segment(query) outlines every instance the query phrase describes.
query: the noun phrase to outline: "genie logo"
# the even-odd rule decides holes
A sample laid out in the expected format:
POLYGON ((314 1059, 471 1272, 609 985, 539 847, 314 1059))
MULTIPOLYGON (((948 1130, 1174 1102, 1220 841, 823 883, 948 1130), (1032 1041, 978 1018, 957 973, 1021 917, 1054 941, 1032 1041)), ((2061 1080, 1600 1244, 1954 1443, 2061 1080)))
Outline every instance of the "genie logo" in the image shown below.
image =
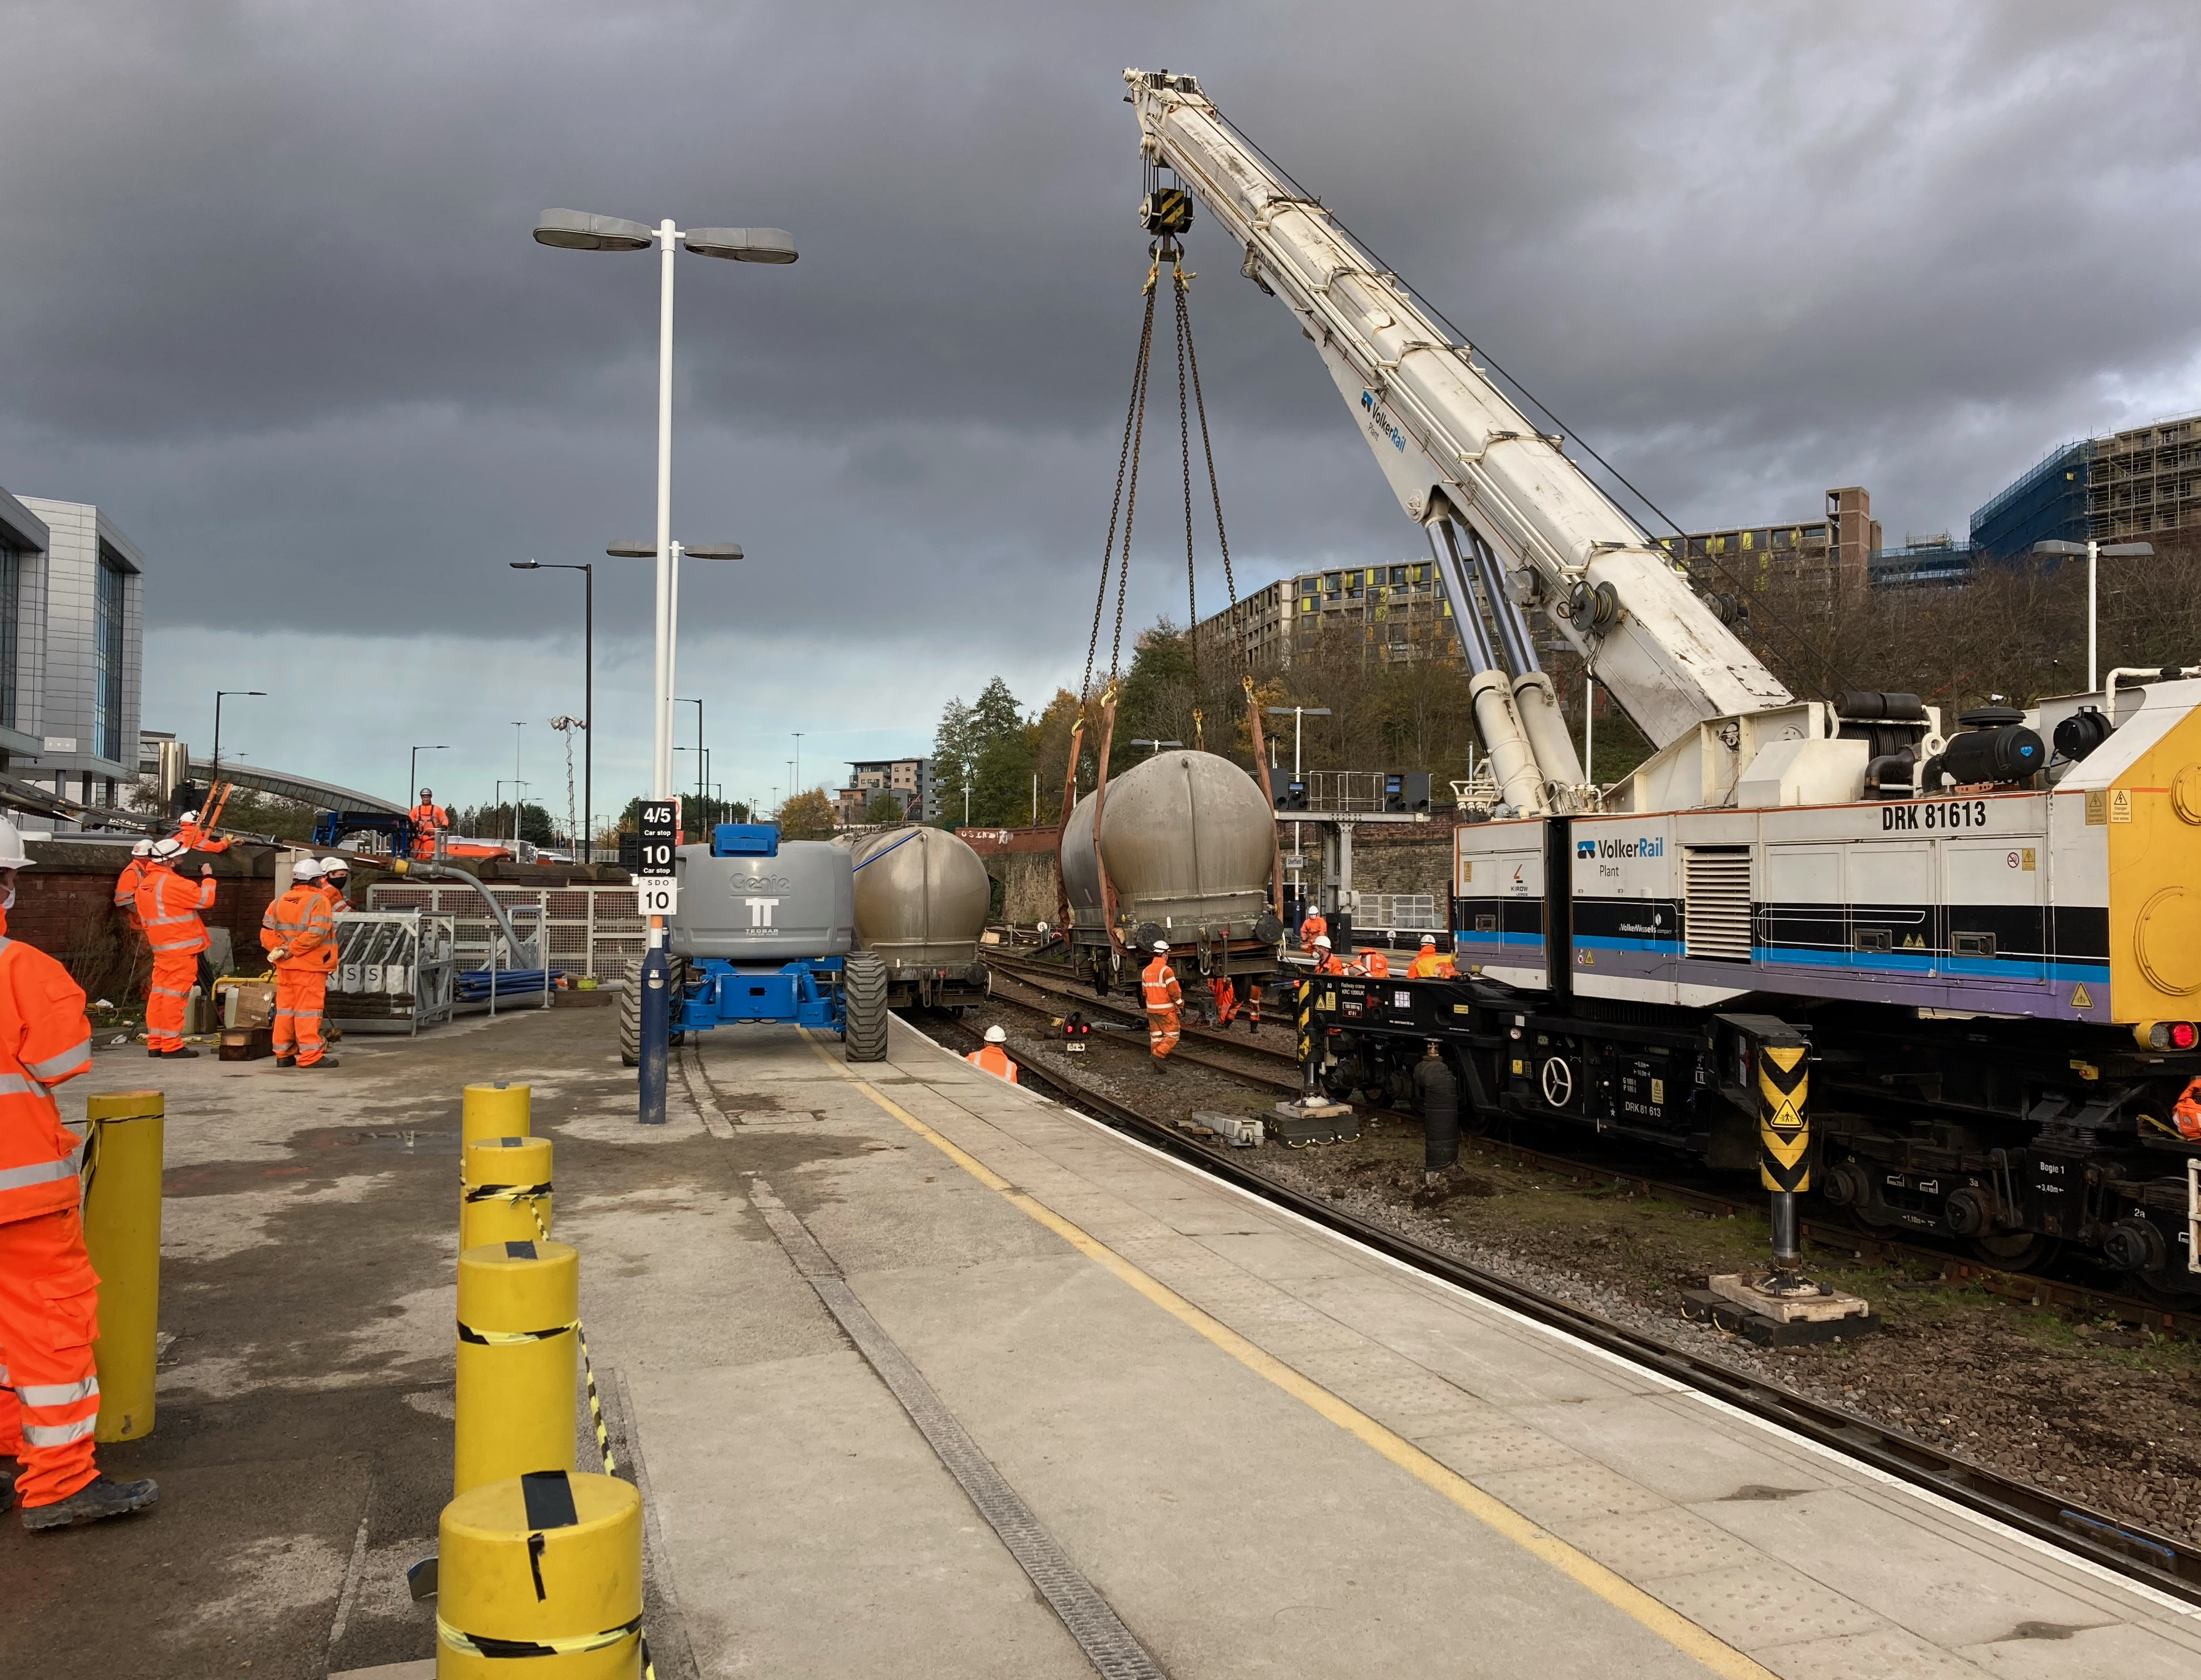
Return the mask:
POLYGON ((1608 861, 1658 858, 1664 855, 1664 842, 1663 837, 1648 837, 1630 840, 1582 840, 1577 842, 1576 857, 1582 859, 1594 858, 1608 861))

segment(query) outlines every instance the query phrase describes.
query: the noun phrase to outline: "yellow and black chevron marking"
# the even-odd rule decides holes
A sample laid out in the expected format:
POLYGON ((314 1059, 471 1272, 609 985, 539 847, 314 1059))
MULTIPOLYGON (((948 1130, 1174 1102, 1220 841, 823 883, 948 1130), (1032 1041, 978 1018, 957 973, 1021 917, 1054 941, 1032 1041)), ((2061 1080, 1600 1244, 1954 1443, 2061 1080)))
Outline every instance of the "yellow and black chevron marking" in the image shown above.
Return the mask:
POLYGON ((1297 983, 1296 992, 1298 1046, 1298 1060, 1303 1065, 1314 1060, 1315 1051, 1312 1030, 1313 996, 1315 989, 1312 981, 1302 979, 1297 983))
POLYGON ((1193 205, 1189 191, 1182 187, 1162 187, 1148 194, 1142 207, 1142 221, 1147 232, 1153 233, 1181 234, 1189 228, 1193 219, 1193 205))
MULTIPOLYGON (((497 1199, 517 1205, 522 1201, 535 1201, 552 1195, 554 1186, 549 1183, 531 1185, 486 1184, 467 1187, 462 1199, 470 1204, 497 1199)), ((542 1228, 542 1221, 537 1212, 537 1223, 542 1228)), ((546 1230, 542 1240, 549 1241, 546 1230)))
POLYGON ((578 1319, 541 1330, 514 1332, 477 1330, 461 1322, 456 1325, 460 1342, 478 1346, 514 1346, 544 1341, 579 1330, 578 1319))
POLYGON ((1759 1045, 1757 1053, 1760 1107, 1761 1183, 1768 1190, 1800 1192, 1810 1188, 1807 1046, 1759 1045))
MULTIPOLYGON (((576 1333, 591 1418, 606 1474, 615 1477, 618 1473, 603 1414, 589 1349, 580 1321, 577 1319, 571 1326, 576 1333)), ((537 1202, 531 1200, 530 1211, 545 1242, 550 1240, 537 1202)), ((540 1187, 547 1193, 549 1185, 540 1187)))

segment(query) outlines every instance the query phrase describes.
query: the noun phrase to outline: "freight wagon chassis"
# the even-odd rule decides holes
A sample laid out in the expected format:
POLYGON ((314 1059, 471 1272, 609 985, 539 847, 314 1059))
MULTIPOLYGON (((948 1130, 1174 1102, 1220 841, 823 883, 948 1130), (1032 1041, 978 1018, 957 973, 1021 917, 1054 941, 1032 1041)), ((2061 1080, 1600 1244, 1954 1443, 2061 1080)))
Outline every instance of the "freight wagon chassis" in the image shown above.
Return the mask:
MULTIPOLYGON (((1171 944, 1170 956, 1183 987, 1228 976, 1242 990, 1252 984, 1273 988, 1278 981, 1278 949, 1274 940, 1212 938, 1164 934, 1171 944)), ((1151 937, 1141 949, 1118 949, 1103 930, 1077 925, 1070 931, 1073 961, 1077 973, 1100 997, 1118 994, 1136 998, 1141 996, 1140 972, 1151 959, 1151 937)))
MULTIPOLYGON (((1869 1229, 1909 1231, 1962 1243, 1991 1264, 2038 1266, 2065 1243, 2083 1248, 2151 1294, 2191 1305, 2201 1289, 2192 1260, 2201 1230, 2201 1140, 2182 1136, 2173 1110, 2201 1068, 2201 1055, 2135 1054, 2130 1037, 2109 1030, 2034 1021, 1921 1020, 1864 1005, 1797 1010, 1789 998, 1787 1024, 1810 1040, 1812 1095, 1810 1184, 1828 1205, 1849 1209, 1869 1229)), ((1406 1106, 1413 1063, 1434 1040, 1460 1081, 1464 1131, 1504 1118, 1577 1127, 1694 1156, 1717 1170, 1746 1170, 1759 1159, 1759 1126, 1752 1048, 1770 1016, 1556 997, 1486 981, 1316 978, 1313 1000, 1320 1084, 1331 1096, 1406 1106)))

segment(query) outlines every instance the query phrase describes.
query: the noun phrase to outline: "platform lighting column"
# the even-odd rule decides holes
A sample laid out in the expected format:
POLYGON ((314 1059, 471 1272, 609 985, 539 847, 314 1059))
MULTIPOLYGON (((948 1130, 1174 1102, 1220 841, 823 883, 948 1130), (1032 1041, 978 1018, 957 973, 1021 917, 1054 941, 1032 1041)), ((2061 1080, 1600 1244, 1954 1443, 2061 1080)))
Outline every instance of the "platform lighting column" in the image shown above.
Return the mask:
MULTIPOLYGON (((638 222, 557 209, 540 215, 532 237, 547 246, 588 250, 635 251, 660 247, 660 312, 655 556, 657 560, 655 673, 652 798, 661 801, 671 794, 673 553, 670 529, 672 343, 675 242, 678 238, 695 255, 784 265, 798 259, 793 239, 783 230, 762 228, 693 229, 684 235, 669 217, 654 230, 638 222)), ((653 916, 643 963, 640 1117, 644 1123, 663 1123, 669 1030, 665 920, 653 916)))
POLYGON ((419 753, 423 750, 449 750, 448 743, 431 745, 422 744, 414 746, 411 749, 408 782, 404 802, 408 809, 411 808, 413 801, 416 798, 419 786, 417 764, 419 753))
MULTIPOLYGON (((1331 716, 1331 708, 1319 708, 1271 706, 1265 708, 1268 714, 1275 715, 1291 714, 1294 719, 1294 762, 1293 783, 1295 789, 1303 789, 1302 759, 1303 720, 1306 715, 1331 716)), ((1303 837, 1300 823, 1295 820, 1294 825, 1294 856, 1303 856, 1303 837)), ((1300 869, 1294 868, 1292 884, 1294 898, 1304 898, 1300 869)))
POLYGON ((584 579, 584 705, 583 724, 584 733, 582 808, 583 815, 582 862, 593 864, 592 758, 593 743, 593 565, 590 563, 544 563, 531 560, 507 563, 514 570, 568 569, 583 573, 584 579))
POLYGON ((2152 543, 2142 543, 2103 544, 2091 538, 2084 543, 2058 540, 2040 541, 2034 544, 2032 551, 2034 555, 2075 555, 2083 552, 2088 560, 2087 597, 2087 685, 2089 691, 2099 688, 2098 649, 2098 564, 2099 557, 2135 557, 2153 555, 2152 543))
POLYGON ((266 691, 249 690, 217 690, 214 699, 214 728, 209 774, 209 794, 219 776, 220 731, 222 701, 226 697, 238 696, 253 697, 266 697, 266 691))

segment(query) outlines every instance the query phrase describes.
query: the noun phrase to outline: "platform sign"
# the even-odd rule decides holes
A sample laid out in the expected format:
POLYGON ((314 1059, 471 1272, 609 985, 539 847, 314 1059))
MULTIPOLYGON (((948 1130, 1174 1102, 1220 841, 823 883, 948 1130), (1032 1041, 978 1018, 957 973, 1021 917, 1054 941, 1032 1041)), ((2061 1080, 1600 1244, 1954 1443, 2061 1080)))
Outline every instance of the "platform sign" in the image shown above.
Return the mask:
POLYGON ((1307 855, 1301 853, 1284 853, 1282 856, 1282 865, 1286 870, 1294 872, 1303 871, 1308 867, 1307 855))
POLYGON ((675 872, 674 860, 678 835, 678 813, 675 801, 643 801, 639 818, 639 861, 637 873, 637 877, 672 878, 675 872))
POLYGON ((672 878, 651 877, 638 878, 636 883, 637 899, 637 914, 644 917, 662 916, 670 917, 677 913, 678 882, 672 878))

